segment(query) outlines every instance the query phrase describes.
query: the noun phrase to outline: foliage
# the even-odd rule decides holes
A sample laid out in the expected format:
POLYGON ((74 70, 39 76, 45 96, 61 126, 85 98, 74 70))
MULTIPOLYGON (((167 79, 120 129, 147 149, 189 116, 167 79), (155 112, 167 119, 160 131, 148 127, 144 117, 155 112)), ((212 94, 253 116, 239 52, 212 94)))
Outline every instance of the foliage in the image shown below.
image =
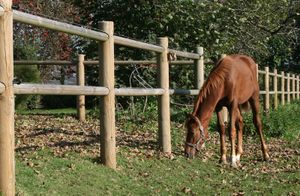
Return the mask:
MULTIPOLYGON (((28 60, 50 60, 70 60, 73 51, 72 46, 72 41, 71 36, 63 33, 58 33, 50 30, 34 27, 26 24, 14 23, 14 39, 18 44, 23 45, 27 47, 33 47, 36 49, 34 58, 28 60)), ((21 11, 28 12, 32 14, 40 16, 44 16, 47 18, 55 18, 56 20, 63 21, 68 18, 70 22, 76 21, 76 16, 74 12, 74 7, 70 3, 60 0, 47 1, 43 0, 42 1, 24 0, 14 0, 13 3, 13 8, 21 11)), ((40 69, 41 75, 41 81, 48 81, 52 77, 51 72, 54 69, 43 65, 40 69)), ((25 60, 20 58, 17 60, 25 60)))
MULTIPOLYGON (((40 81, 40 73, 37 66, 35 65, 16 65, 14 69, 14 76, 17 78, 22 82, 29 82, 36 83, 40 81)), ((30 109, 39 107, 40 103, 40 96, 36 95, 17 95, 15 99, 15 104, 17 109, 24 108, 30 108, 30 109)), ((35 58, 34 56, 36 52, 36 48, 32 47, 28 45, 23 45, 17 41, 16 40, 17 44, 14 44, 14 58, 17 59, 25 59, 23 60, 29 59, 34 60, 35 58)))
MULTIPOLYGON (((74 3, 80 7, 80 12, 87 17, 82 18, 84 25, 88 23, 97 28, 97 22, 103 20, 110 20, 115 22, 115 32, 120 35, 152 43, 154 43, 157 37, 164 36, 168 36, 170 40, 170 47, 191 51, 198 45, 205 48, 206 57, 214 59, 221 54, 238 53, 246 53, 256 58, 259 64, 263 65, 267 64, 273 67, 279 67, 283 69, 288 69, 285 64, 295 63, 295 59, 291 59, 296 46, 298 46, 299 26, 296 22, 299 21, 300 1, 294 1, 279 0, 247 1, 228 0, 224 1, 212 1, 206 0, 202 1, 180 0, 148 1, 149 0, 132 1, 122 1, 122 0, 90 2, 86 0, 74 0, 74 3)), ((141 58, 144 52, 137 52, 127 54, 127 58, 133 55, 137 58, 141 58)))
MULTIPOLYGON (((130 38, 152 43, 156 42, 157 37, 169 36, 170 48, 192 51, 198 46, 203 46, 205 50, 205 59, 211 59, 214 63, 220 54, 243 53, 253 56, 260 66, 268 65, 282 70, 299 72, 299 50, 300 2, 291 0, 265 0, 245 1, 231 0, 219 1, 203 0, 199 1, 185 0, 169 0, 157 1, 141 0, 135 1, 109 0, 99 1, 77 0, 68 1, 56 0, 51 2, 26 0, 27 1, 13 1, 17 9, 49 17, 53 17, 63 21, 67 19, 71 22, 80 22, 85 26, 98 29, 98 21, 107 20, 115 21, 115 34, 130 38)), ((15 28, 16 39, 21 40, 26 44, 38 48, 37 57, 41 59, 53 58, 54 59, 69 60, 75 51, 86 53, 88 59, 97 59, 98 43, 73 36, 71 37, 64 34, 25 26, 18 23, 15 28)), ((129 67, 121 66, 116 66, 116 86, 130 86, 129 76, 138 68, 143 79, 152 87, 156 86, 156 71, 145 69, 139 65, 133 65, 129 67)), ((171 88, 192 88, 193 72, 188 66, 181 69, 170 69, 171 88)), ((116 46, 115 54, 117 59, 155 59, 155 53, 116 46)), ((89 85, 98 84, 98 73, 95 69, 86 71, 89 85)), ((42 80, 49 79, 50 68, 42 68, 42 80)), ((175 102, 192 103, 190 98, 182 100, 175 100, 175 102)), ((123 98, 123 108, 129 103, 130 99, 123 98)), ((138 81, 134 86, 142 86, 138 81)), ((210 65, 205 65, 210 68, 210 65)))
POLYGON ((269 114, 264 116, 263 119, 265 133, 269 136, 275 137, 282 136, 286 138, 292 138, 296 139, 300 137, 300 128, 299 130, 300 124, 299 117, 294 114, 299 114, 300 110, 300 102, 296 100, 296 102, 292 104, 288 104, 284 106, 280 106, 277 110, 271 110, 269 114))

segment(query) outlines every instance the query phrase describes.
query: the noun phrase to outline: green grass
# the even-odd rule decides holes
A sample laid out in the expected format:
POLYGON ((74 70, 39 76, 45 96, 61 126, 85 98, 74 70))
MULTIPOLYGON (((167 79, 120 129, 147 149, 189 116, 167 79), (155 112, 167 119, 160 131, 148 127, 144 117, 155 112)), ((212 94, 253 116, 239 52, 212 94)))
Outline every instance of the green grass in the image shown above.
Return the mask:
MULTIPOLYGON (((182 152, 185 134, 181 120, 172 123, 172 146, 174 154, 169 157, 158 152, 156 140, 157 124, 156 119, 150 120, 154 115, 149 113, 134 120, 130 118, 130 114, 125 111, 117 115, 118 124, 117 143, 118 147, 117 156, 118 168, 114 170, 105 167, 98 163, 99 148, 95 144, 88 142, 87 138, 99 137, 91 134, 97 128, 95 120, 90 118, 87 123, 79 123, 74 119, 65 117, 71 113, 57 111, 37 112, 33 118, 21 114, 17 122, 17 143, 37 147, 16 151, 16 177, 17 195, 165 195, 296 195, 300 194, 299 122, 300 104, 296 103, 283 107, 276 111, 271 111, 268 117, 263 117, 264 126, 270 152, 271 160, 267 162, 262 161, 259 141, 257 135, 251 132, 251 117, 245 119, 249 133, 244 136, 244 154, 241 161, 242 167, 236 169, 218 163, 219 157, 219 150, 218 135, 214 130, 214 121, 211 126, 211 138, 204 150, 199 153, 195 159, 187 161, 182 152), (70 141, 69 146, 60 147, 56 145, 40 144, 49 141, 54 144, 64 141, 70 141), (48 122, 37 122, 37 115, 48 115, 42 120, 48 122), (50 112, 55 117, 48 117, 50 112), (97 150, 91 154, 91 149, 97 150), (83 132, 83 127, 88 129, 83 132)), ((181 116, 179 112, 175 114, 181 116)))
MULTIPOLYGON (((154 157, 150 159, 143 155, 129 157, 125 149, 118 153, 118 167, 116 171, 107 168, 86 157, 80 157, 75 154, 67 158, 57 158, 46 149, 36 153, 30 158, 32 162, 30 166, 24 162, 18 159, 17 164, 17 190, 19 195, 97 195, 101 194, 116 195, 184 195, 184 193, 199 195, 216 195, 214 194, 229 195, 235 193, 242 192, 248 195, 286 195, 293 192, 299 194, 300 186, 299 172, 292 170, 281 171, 263 172, 265 168, 270 166, 278 169, 284 167, 283 163, 271 166, 272 163, 261 162, 251 158, 246 162, 255 162, 255 164, 246 164, 248 169, 235 169, 217 164, 217 158, 215 157, 205 162, 199 158, 192 160, 187 160, 181 156, 177 156, 172 160, 162 157, 154 157)), ((297 163, 295 156, 289 163, 297 163)))
POLYGON ((62 109, 36 109, 28 110, 20 109, 16 111, 17 114, 28 115, 60 115, 76 115, 77 110, 73 108, 64 108, 62 109))

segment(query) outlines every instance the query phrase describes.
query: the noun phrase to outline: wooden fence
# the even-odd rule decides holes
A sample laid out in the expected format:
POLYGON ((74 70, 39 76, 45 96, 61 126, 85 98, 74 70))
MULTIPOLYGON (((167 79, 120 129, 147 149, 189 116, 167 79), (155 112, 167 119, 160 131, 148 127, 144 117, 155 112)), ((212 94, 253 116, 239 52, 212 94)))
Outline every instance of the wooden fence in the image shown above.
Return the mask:
MULTIPOLYGON (((287 102, 288 104, 292 100, 299 99, 300 93, 299 87, 300 81, 299 75, 287 73, 281 71, 279 75, 277 69, 274 69, 271 73, 268 66, 263 69, 265 70, 258 70, 258 77, 263 84, 261 87, 260 93, 264 98, 263 102, 264 110, 269 111, 272 104, 274 109, 277 109, 279 104, 283 105, 287 102)), ((84 54, 78 54, 78 61, 32 61, 24 60, 14 61, 14 65, 58 65, 63 66, 72 65, 76 65, 77 85, 84 87, 85 81, 85 67, 92 65, 99 65, 99 61, 91 61, 85 60, 84 54)), ((188 60, 169 61, 169 65, 194 65, 198 68, 199 72, 194 78, 196 89, 187 90, 181 89, 169 89, 169 95, 197 95, 204 79, 202 79, 204 71, 204 57, 201 55, 201 60, 196 62, 188 60), (200 62, 200 65, 196 64, 200 62)), ((136 96, 159 95, 163 93, 160 89, 156 90, 150 89, 134 89, 130 88, 115 89, 115 96, 136 96)), ((77 100, 77 116, 80 121, 85 121, 85 100, 84 95, 78 95, 77 100)), ((40 91, 35 94, 48 94, 49 90, 46 89, 34 90, 36 85, 27 85, 24 87, 30 90, 19 90, 19 86, 15 88, 15 94, 30 94, 34 91, 40 91)), ((119 61, 115 61, 115 65, 130 65, 134 64, 143 65, 156 64, 156 61, 147 60, 139 61, 135 60, 119 61)), ((85 95, 91 95, 95 92, 92 87, 85 86, 91 91, 85 95)), ((200 47, 201 54, 203 54, 203 48, 200 47)), ((55 88, 55 86, 48 86, 48 88, 55 88)), ((59 95, 62 91, 57 89, 59 95)))
MULTIPOLYGON (((79 95, 78 100, 80 106, 84 106, 84 100, 83 95, 96 95, 101 97, 100 104, 100 122, 101 126, 100 139, 101 150, 100 154, 102 163, 111 168, 116 168, 116 153, 115 124, 115 96, 119 95, 126 96, 139 96, 154 95, 158 96, 158 103, 159 128, 158 126, 159 145, 162 151, 166 153, 171 153, 170 114, 170 95, 175 94, 185 94, 196 95, 204 80, 204 69, 203 48, 198 47, 195 53, 184 52, 170 49, 168 47, 168 40, 166 37, 158 38, 157 45, 140 42, 113 35, 114 31, 113 22, 102 22, 98 25, 102 32, 87 29, 47 19, 18 11, 13 11, 11 8, 12 0, 0 0, 0 99, 0 191, 5 195, 15 195, 14 138, 14 94, 43 94, 66 95, 79 95), (99 72, 100 86, 83 86, 82 74, 79 74, 78 85, 52 85, 30 84, 13 85, 13 66, 18 63, 13 61, 13 20, 31 25, 76 35, 99 41, 99 62, 90 62, 99 64, 99 72), (114 49, 114 44, 156 52, 156 63, 158 66, 158 79, 159 83, 158 88, 150 89, 114 88, 114 70, 115 66, 114 49), (196 71, 196 76, 195 80, 197 89, 191 90, 169 89, 169 68, 168 53, 173 53, 180 57, 192 59, 192 61, 177 62, 180 64, 193 64, 196 71)), ((282 80, 285 85, 281 86, 281 91, 276 91, 276 95, 281 93, 284 101, 287 96, 287 102, 296 97, 299 98, 299 75, 296 79, 289 74, 286 76, 282 75, 282 80), (297 91, 294 89, 297 82, 297 91), (289 88, 292 83, 292 90, 289 88)), ((266 95, 266 103, 268 103, 269 98, 272 93, 269 88, 269 76, 274 75, 267 69, 263 72, 266 77, 266 90, 261 92, 266 95)), ((83 65, 89 62, 83 62, 83 56, 79 56, 78 67, 78 73, 83 71, 83 65)), ((276 74, 275 78, 281 77, 276 74)), ((67 62, 60 62, 63 64, 67 62)))

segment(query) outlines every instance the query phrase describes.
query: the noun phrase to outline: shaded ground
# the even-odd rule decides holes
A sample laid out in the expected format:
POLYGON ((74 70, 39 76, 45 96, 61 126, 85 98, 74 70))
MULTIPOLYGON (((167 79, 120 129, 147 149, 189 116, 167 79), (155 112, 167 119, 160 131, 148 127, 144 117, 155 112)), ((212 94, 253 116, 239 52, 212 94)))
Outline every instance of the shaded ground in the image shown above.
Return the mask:
MULTIPOLYGON (((16 118, 16 152, 25 159, 27 155, 39 149, 50 147, 56 157, 66 157, 70 153, 76 152, 81 155, 96 158, 100 155, 99 132, 99 121, 94 119, 90 119, 83 123, 78 122, 75 118, 68 116, 58 118, 50 115, 18 115, 16 118)), ((299 142, 289 142, 282 139, 274 138, 269 138, 268 143, 271 159, 265 168, 257 168, 261 172, 267 173, 288 172, 300 172, 300 146, 299 142)), ((152 130, 132 128, 125 127, 131 130, 119 130, 125 126, 121 125, 117 132, 117 149, 124 148, 129 149, 124 152, 128 156, 146 155, 148 157, 152 157, 157 156, 156 133, 152 130)), ((259 172, 251 167, 261 160, 261 156, 260 143, 257 138, 248 137, 244 137, 244 154, 242 158, 242 170, 247 170, 249 166, 252 169, 247 172, 259 172)), ((205 151, 201 152, 198 156, 204 162, 210 159, 215 159, 216 164, 218 163, 219 153, 219 142, 217 134, 212 133, 205 151)), ((173 144, 174 155, 168 158, 174 158, 174 156, 182 156, 183 142, 184 135, 175 135, 177 144, 173 144)), ((182 125, 173 125, 176 133, 180 132, 182 125)))

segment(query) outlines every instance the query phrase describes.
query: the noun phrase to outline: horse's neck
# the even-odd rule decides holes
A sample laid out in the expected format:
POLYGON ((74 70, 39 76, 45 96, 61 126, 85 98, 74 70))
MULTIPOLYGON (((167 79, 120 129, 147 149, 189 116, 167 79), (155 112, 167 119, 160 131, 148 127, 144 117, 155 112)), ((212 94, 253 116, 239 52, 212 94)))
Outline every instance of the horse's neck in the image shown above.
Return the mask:
MULTIPOLYGON (((216 106, 220 99, 220 91, 210 91, 212 92, 208 95, 200 102, 198 104, 194 109, 194 110, 193 114, 197 116, 204 127, 205 128, 207 128, 210 120, 212 116, 216 106)), ((199 97, 198 98, 199 100, 199 97)))

